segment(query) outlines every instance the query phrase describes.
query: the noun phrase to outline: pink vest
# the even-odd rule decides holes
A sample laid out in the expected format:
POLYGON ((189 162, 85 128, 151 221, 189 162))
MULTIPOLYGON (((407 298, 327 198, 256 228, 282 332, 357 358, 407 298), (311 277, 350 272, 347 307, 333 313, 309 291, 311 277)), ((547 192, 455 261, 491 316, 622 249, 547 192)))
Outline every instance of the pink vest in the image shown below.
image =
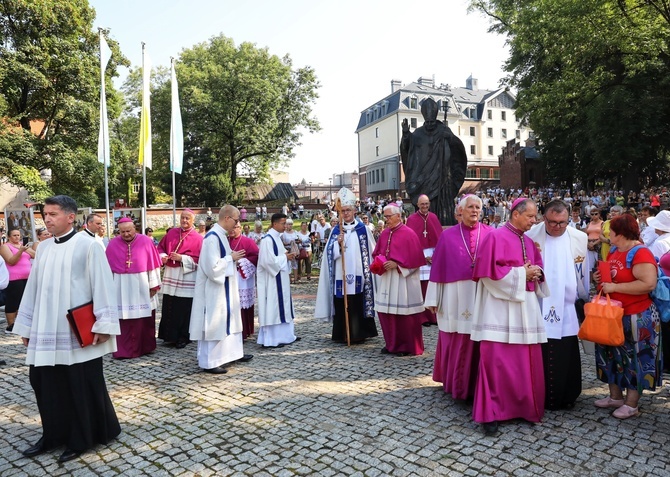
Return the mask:
MULTIPOLYGON (((27 279, 30 273, 31 268, 30 255, 26 252, 21 253, 21 257, 17 263, 13 265, 6 263, 7 268, 9 272, 9 281, 27 279)), ((9 247, 13 254, 17 253, 18 249, 9 243, 5 244, 9 247)))

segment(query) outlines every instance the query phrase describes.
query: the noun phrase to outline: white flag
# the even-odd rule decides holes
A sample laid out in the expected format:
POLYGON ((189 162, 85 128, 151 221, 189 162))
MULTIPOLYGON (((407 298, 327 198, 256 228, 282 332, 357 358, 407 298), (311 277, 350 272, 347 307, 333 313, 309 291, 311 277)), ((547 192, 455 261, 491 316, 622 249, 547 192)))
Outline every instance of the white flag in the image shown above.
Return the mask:
POLYGON ((179 101, 178 86, 174 61, 172 59, 171 68, 171 119, 170 142, 170 166, 172 171, 179 174, 182 174, 183 158, 183 129, 179 101))
POLYGON ((140 129, 139 160, 140 165, 145 164, 147 168, 152 169, 152 153, 151 130, 150 103, 150 83, 151 65, 150 60, 143 46, 143 70, 142 75, 143 79, 142 102, 140 129))
POLYGON ((98 161, 108 167, 110 164, 110 153, 109 134, 108 119, 106 103, 105 80, 105 71, 108 63, 112 55, 112 53, 101 31, 99 35, 100 43, 100 77, 101 81, 100 104, 100 124, 98 146, 98 161))

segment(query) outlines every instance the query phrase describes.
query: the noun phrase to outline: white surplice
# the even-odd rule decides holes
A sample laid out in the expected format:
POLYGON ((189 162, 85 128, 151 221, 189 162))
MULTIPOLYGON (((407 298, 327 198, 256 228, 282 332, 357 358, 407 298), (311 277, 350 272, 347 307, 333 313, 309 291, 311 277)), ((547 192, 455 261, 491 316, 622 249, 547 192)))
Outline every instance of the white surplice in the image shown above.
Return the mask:
POLYGON ((398 268, 385 271, 382 275, 377 277, 377 285, 375 293, 375 311, 395 315, 409 315, 423 312, 425 308, 421 287, 419 268, 408 269, 400 266, 398 268))
POLYGON ((99 334, 120 335, 120 328, 118 320, 116 295, 112 274, 103 247, 87 234, 75 234, 64 243, 56 244, 53 238, 47 239, 40 244, 29 276, 13 330, 15 334, 29 339, 26 356, 26 364, 38 366, 70 365, 95 359, 117 350, 115 335, 105 342, 81 348, 74 335, 66 318, 67 310, 93 301, 95 320, 92 331, 99 334))
POLYGON ((437 307, 437 318, 439 331, 450 333, 470 334, 472 326, 477 283, 472 280, 460 280, 449 283, 437 283, 430 281, 427 288, 425 302, 425 307, 432 306, 437 307))
POLYGON ((160 271, 160 267, 156 269, 144 272, 136 273, 113 274, 117 295, 119 319, 132 319, 149 317, 158 306, 157 294, 150 298, 150 289, 161 286, 160 271))
POLYGON ((294 326, 294 312, 291 298, 290 281, 290 263, 287 258, 279 233, 271 228, 259 245, 259 255, 257 269, 258 310, 259 326, 258 344, 266 346, 275 346, 295 341, 294 326))
POLYGON ((243 357, 243 344, 241 310, 237 279, 237 271, 225 230, 218 224, 214 224, 204 240, 200 256, 190 322, 190 339, 198 342, 198 349, 197 353, 199 366, 206 369, 217 367, 243 357), (225 255, 221 254, 221 244, 223 244, 225 255))
POLYGON ((546 333, 538 298, 550 295, 545 282, 536 283, 534 291, 526 291, 526 271, 524 267, 512 267, 509 273, 500 280, 496 280, 486 277, 480 278, 476 293, 471 334, 471 340, 476 341, 488 341, 512 344, 534 344, 547 342, 546 333))

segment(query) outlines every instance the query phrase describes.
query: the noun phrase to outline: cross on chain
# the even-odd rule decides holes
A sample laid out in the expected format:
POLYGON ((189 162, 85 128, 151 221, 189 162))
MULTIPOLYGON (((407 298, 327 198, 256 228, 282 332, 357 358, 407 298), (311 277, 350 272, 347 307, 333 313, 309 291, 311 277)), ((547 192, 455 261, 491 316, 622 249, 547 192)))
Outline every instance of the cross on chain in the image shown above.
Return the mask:
POLYGON ((133 262, 129 259, 124 263, 126 263, 128 268, 130 268, 130 267, 133 262))

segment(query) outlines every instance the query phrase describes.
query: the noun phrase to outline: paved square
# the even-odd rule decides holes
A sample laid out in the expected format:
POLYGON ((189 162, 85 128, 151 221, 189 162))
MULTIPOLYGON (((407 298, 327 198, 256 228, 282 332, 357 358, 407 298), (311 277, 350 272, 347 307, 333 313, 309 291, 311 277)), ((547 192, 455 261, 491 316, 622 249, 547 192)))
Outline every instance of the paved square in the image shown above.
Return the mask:
POLYGON ((293 286, 299 342, 280 349, 261 349, 252 338, 245 343, 245 352, 255 356, 251 362, 231 365, 227 375, 211 375, 198 371, 194 343, 179 351, 159 344, 155 354, 132 360, 103 359, 108 387, 122 427, 122 435, 106 447, 98 447, 67 464, 57 464, 58 450, 28 460, 19 453, 41 436, 40 421, 24 363, 25 352, 17 336, 0 334, 0 358, 8 363, 0 368, 1 409, 0 418, 0 476, 168 476, 337 476, 527 475, 600 476, 623 475, 670 475, 670 406, 667 387, 642 397, 640 417, 621 422, 591 404, 595 398, 604 396, 606 387, 596 380, 592 356, 582 356, 584 390, 573 411, 547 412, 541 425, 518 421, 503 423, 497 437, 485 437, 470 416, 470 405, 453 401, 431 378, 437 327, 423 328, 427 352, 421 357, 397 357, 379 354, 384 344, 381 336, 350 348, 330 342, 330 327, 313 319, 315 283, 293 286))

